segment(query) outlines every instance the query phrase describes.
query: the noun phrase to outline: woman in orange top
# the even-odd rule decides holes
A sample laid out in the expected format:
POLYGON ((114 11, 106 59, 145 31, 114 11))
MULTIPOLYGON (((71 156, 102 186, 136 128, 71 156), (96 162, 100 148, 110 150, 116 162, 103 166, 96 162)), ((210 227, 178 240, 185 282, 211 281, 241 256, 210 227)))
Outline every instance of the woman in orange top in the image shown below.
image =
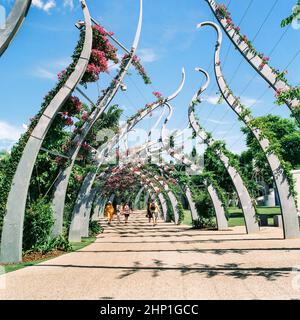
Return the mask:
POLYGON ((113 218, 114 213, 114 209, 112 203, 109 201, 106 206, 105 209, 105 215, 106 215, 108 220, 108 224, 111 224, 111 222, 113 218))

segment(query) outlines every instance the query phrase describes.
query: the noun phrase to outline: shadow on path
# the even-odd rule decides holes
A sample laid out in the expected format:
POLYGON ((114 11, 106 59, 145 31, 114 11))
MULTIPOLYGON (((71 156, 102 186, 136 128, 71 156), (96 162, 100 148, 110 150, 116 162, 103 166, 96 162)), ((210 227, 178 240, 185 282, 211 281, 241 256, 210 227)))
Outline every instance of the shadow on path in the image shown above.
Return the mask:
POLYGON ((168 271, 178 271, 183 276, 194 274, 204 274, 207 278, 211 278, 217 276, 231 277, 241 279, 245 279, 253 276, 257 277, 258 276, 263 277, 269 281, 273 281, 277 278, 286 276, 294 270, 290 267, 264 268, 260 267, 252 268, 244 268, 240 267, 241 264, 232 263, 222 264, 224 265, 211 266, 207 264, 200 264, 196 263, 192 264, 179 264, 175 266, 167 266, 163 261, 154 259, 153 262, 154 266, 143 266, 140 261, 135 261, 132 266, 111 266, 99 265, 91 266, 70 264, 68 265, 42 264, 35 267, 50 267, 73 268, 93 269, 118 270, 124 272, 117 278, 122 279, 141 271, 152 271, 152 277, 156 277, 161 276, 161 273, 168 271))

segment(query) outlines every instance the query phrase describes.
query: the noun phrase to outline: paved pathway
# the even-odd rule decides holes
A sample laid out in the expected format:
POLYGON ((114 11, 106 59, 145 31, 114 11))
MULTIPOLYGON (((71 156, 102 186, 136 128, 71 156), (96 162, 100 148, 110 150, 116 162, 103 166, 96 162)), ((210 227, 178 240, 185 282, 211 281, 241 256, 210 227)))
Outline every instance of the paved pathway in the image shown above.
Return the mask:
POLYGON ((148 224, 144 213, 139 212, 130 217, 130 222, 127 226, 114 224, 110 227, 105 226, 105 232, 97 238, 96 242, 80 251, 64 255, 33 267, 28 267, 6 275, 6 290, 0 289, 0 299, 292 299, 300 299, 300 240, 282 240, 282 231, 277 228, 262 228, 260 232, 254 235, 246 235, 243 227, 237 227, 224 232, 192 230, 185 226, 161 223, 154 228, 148 224), (299 273, 292 272, 292 268, 299 265, 299 273))

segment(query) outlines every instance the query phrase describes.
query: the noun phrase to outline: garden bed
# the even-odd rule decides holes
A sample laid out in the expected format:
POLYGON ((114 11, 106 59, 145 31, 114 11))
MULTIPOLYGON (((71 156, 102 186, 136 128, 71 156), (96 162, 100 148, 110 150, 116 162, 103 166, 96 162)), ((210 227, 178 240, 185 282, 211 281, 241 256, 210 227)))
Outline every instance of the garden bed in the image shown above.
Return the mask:
POLYGON ((33 262, 52 258, 57 257, 65 253, 67 253, 66 252, 59 250, 54 250, 44 254, 40 252, 32 252, 24 255, 23 258, 23 262, 25 263, 29 262, 33 262))
MULTIPOLYGON (((0 263, 0 266, 4 266, 5 270, 6 273, 18 270, 29 266, 33 266, 35 265, 43 262, 60 256, 69 252, 67 252, 59 250, 54 250, 43 255, 41 252, 34 252, 27 254, 24 255, 21 263, 15 264, 11 264, 1 265, 0 263)), ((72 243, 72 250, 71 252, 77 251, 87 246, 95 241, 97 239, 94 237, 91 237, 87 238, 83 238, 81 243, 72 243)))

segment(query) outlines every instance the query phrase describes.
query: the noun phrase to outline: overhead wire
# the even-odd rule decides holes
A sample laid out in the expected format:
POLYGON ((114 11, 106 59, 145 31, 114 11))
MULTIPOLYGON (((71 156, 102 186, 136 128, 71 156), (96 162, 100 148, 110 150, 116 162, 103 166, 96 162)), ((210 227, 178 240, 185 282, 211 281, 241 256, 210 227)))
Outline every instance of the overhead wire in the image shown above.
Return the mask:
MULTIPOLYGON (((263 29, 263 27, 271 15, 275 7, 278 2, 278 0, 276 0, 270 9, 268 13, 261 24, 253 39, 255 40, 263 29)), ((243 89, 240 95, 238 96, 242 96, 247 90, 249 88, 251 84, 257 76, 256 73, 249 81, 243 89)), ((271 53, 273 53, 278 46, 279 44, 282 40, 287 31, 286 29, 274 45, 270 52, 271 53)), ((235 70, 233 74, 233 76, 230 80, 229 83, 231 83, 237 74, 239 69, 242 64, 243 60, 243 58, 241 58, 241 60, 239 64, 235 70)), ((228 109, 219 121, 220 121, 224 120, 226 116, 230 111, 230 109, 228 109)), ((300 53, 300 49, 296 56, 292 59, 295 60, 297 56, 300 53)), ((213 132, 215 131, 218 126, 217 124, 212 131, 213 132)), ((264 96, 265 95, 267 90, 263 92, 262 96, 264 96)), ((227 132, 231 131, 231 127, 227 132)), ((261 98, 259 98, 255 100, 257 101, 261 98)), ((250 106, 253 107, 254 104, 250 106)))

